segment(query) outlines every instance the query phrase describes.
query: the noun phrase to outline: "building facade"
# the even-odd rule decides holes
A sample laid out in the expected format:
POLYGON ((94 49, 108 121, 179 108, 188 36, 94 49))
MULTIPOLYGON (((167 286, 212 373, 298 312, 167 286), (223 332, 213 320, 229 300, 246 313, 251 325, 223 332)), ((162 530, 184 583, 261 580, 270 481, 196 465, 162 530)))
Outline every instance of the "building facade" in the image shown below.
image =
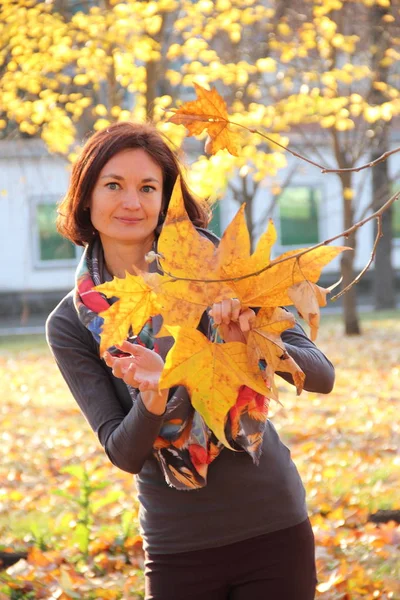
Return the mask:
MULTIPOLYGON (((25 310, 43 312, 51 310, 61 296, 73 286, 75 269, 82 251, 61 237, 55 227, 57 205, 68 187, 69 165, 65 159, 48 153, 43 143, 38 139, 26 140, 0 141, 0 242, 1 252, 0 287, 0 315, 19 315, 25 310)), ((273 198, 268 180, 261 184, 254 199, 253 212, 255 239, 261 234, 269 217, 273 217, 278 233, 278 240, 273 251, 273 257, 292 249, 312 245, 335 236, 343 230, 341 182, 336 174, 323 174, 316 168, 288 155, 288 166, 279 173, 280 180, 288 182, 277 198, 273 198)), ((366 212, 371 200, 371 178, 369 169, 355 175, 356 213, 357 221, 366 212)), ((358 231, 358 244, 355 261, 356 269, 361 270, 368 261, 374 240, 373 223, 371 221, 358 231)), ((216 208, 212 228, 220 235, 239 207, 227 190, 226 195, 216 208)), ((396 272, 400 273, 400 200, 395 205, 393 221, 394 244, 392 261, 396 272)), ((339 257, 324 269, 324 277, 334 282, 339 272, 339 257)), ((396 189, 396 172, 400 172, 400 153, 390 156, 390 168, 396 189)), ((329 163, 329 152, 323 153, 329 163)), ((346 243, 338 239, 335 244, 346 243)))

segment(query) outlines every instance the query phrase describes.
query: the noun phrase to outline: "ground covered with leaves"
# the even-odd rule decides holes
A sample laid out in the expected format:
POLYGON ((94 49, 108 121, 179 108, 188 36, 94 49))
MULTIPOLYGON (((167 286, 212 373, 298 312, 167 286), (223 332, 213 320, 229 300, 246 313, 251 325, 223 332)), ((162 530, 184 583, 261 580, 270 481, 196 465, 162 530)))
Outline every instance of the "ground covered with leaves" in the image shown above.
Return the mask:
MULTIPOLYGON (((74 404, 41 337, 36 336, 24 339, 0 338, 0 430, 2 454, 0 469, 0 551, 27 552, 27 556, 0 573, 0 600, 46 599, 131 600, 143 598, 142 552, 137 519, 137 504, 132 477, 119 471, 108 463, 94 435, 74 404)), ((400 423, 398 417, 400 405, 400 320, 392 313, 391 318, 368 318, 363 321, 363 336, 345 339, 338 319, 325 318, 318 343, 336 366, 337 377, 334 392, 328 396, 306 393, 297 398, 294 389, 279 380, 280 396, 285 408, 276 408, 272 418, 290 449, 307 488, 309 510, 315 534, 319 583, 317 597, 323 600, 400 599, 400 526, 394 521, 378 525, 369 521, 369 515, 380 509, 400 509, 399 491, 400 483, 400 423)))

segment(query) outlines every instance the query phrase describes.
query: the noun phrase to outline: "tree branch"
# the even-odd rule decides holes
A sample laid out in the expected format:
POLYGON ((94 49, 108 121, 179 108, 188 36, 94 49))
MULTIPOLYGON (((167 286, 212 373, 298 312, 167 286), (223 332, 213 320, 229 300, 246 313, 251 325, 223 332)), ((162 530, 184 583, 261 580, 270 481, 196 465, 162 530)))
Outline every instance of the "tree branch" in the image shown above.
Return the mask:
POLYGON ((295 157, 300 159, 320 169, 323 174, 329 173, 354 172, 359 172, 363 170, 374 166, 385 160, 390 156, 400 151, 400 147, 394 149, 386 152, 375 160, 363 165, 359 167, 346 168, 336 169, 328 168, 311 160, 283 145, 256 129, 247 127, 241 124, 226 120, 227 124, 235 125, 247 130, 251 133, 255 133, 259 135, 263 138, 288 152, 295 157))
MULTIPOLYGON (((335 236, 306 249, 300 251, 290 256, 272 261, 266 266, 259 270, 242 276, 219 279, 198 279, 179 277, 163 269, 160 260, 161 256, 157 254, 157 262, 159 267, 163 274, 177 281, 187 281, 199 283, 220 283, 232 281, 238 281, 259 275, 277 265, 292 259, 298 259, 302 256, 320 247, 325 246, 342 237, 347 237, 355 231, 373 219, 381 220, 381 216, 400 196, 400 189, 383 205, 375 213, 356 223, 346 230, 335 236)), ((371 263, 374 257, 378 241, 381 236, 380 234, 375 241, 372 257, 367 266, 354 281, 346 287, 345 291, 348 291, 360 278, 365 272, 371 263)), ((379 222, 378 224, 378 231, 381 233, 379 222)))
POLYGON ((331 301, 335 301, 339 298, 361 279, 372 263, 375 257, 378 244, 380 239, 383 235, 382 230, 382 216, 381 214, 376 217, 377 221, 377 232, 372 251, 368 262, 361 272, 355 277, 353 281, 337 294, 331 298, 331 301))

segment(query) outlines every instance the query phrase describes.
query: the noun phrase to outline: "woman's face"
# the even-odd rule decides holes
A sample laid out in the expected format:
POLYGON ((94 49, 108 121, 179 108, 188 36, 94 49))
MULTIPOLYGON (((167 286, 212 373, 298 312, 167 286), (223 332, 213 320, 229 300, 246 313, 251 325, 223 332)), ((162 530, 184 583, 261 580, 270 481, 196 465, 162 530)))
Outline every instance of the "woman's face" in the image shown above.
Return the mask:
POLYGON ((94 227, 99 233, 103 246, 115 243, 126 243, 150 245, 154 238, 154 231, 157 226, 162 204, 163 176, 161 168, 144 150, 138 148, 124 150, 112 157, 105 165, 101 171, 93 190, 90 203, 91 221, 94 227))

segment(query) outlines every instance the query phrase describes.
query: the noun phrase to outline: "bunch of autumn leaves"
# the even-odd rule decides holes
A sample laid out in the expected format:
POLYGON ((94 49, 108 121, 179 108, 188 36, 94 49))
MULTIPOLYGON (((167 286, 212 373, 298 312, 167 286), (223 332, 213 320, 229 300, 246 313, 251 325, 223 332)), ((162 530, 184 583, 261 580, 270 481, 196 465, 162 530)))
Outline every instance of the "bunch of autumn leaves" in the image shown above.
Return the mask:
POLYGON ((298 250, 284 254, 270 262, 271 249, 276 239, 276 231, 271 221, 251 255, 250 239, 242 206, 224 233, 218 247, 194 227, 187 215, 178 179, 175 185, 164 224, 156 246, 161 272, 136 272, 100 285, 96 289, 110 298, 117 297, 117 301, 101 314, 104 319, 100 349, 101 353, 114 344, 121 344, 131 330, 137 335, 149 318, 162 314, 163 326, 158 336, 170 335, 176 341, 168 354, 159 385, 160 390, 182 384, 190 392, 192 405, 203 417, 218 439, 228 446, 224 431, 226 416, 236 401, 240 386, 245 385, 267 397, 278 399, 273 374, 278 371, 291 373, 298 393, 302 391, 305 375, 286 351, 280 333, 294 325, 294 316, 281 306, 294 305, 311 327, 311 338, 315 339, 319 323, 319 307, 325 305, 328 291, 315 284, 324 266, 338 255, 344 248, 323 246, 310 250, 303 254, 298 250), (211 341, 197 329, 203 311, 225 298, 239 298, 242 307, 260 307, 248 336, 247 344, 239 342, 216 343, 211 341), (265 372, 258 367, 261 358, 266 362, 265 372))

